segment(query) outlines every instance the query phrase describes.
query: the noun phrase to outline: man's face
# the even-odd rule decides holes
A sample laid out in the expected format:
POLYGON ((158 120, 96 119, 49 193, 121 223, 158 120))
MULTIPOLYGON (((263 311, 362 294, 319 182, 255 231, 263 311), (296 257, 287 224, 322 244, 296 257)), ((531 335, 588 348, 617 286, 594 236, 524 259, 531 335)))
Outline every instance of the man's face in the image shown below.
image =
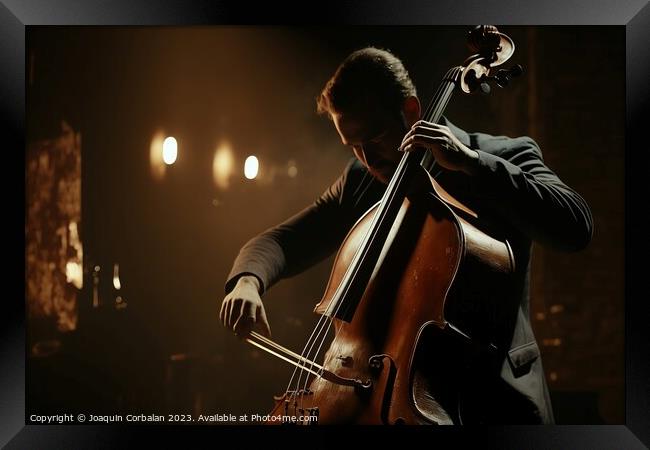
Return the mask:
POLYGON ((406 127, 401 114, 390 115, 384 112, 368 112, 356 114, 332 114, 332 119, 344 145, 351 147, 355 155, 374 177, 386 184, 389 182, 403 154, 398 149, 406 132, 406 127))

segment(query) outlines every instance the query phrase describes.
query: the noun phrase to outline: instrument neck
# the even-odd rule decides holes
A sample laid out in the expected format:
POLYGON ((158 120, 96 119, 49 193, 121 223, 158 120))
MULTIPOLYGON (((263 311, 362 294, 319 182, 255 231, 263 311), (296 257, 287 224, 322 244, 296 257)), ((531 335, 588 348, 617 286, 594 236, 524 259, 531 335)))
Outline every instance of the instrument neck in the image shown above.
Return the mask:
MULTIPOLYGON (((357 252, 325 314, 350 322, 369 282, 391 228, 396 218, 400 208, 408 192, 414 170, 421 170, 421 166, 427 155, 425 149, 418 149, 404 154, 384 194, 375 214, 370 229, 357 252)), ((436 123, 440 120, 457 84, 462 71, 462 67, 454 67, 447 72, 430 103, 422 116, 424 120, 436 123)))
POLYGON ((422 115, 422 119, 429 122, 438 123, 440 120, 452 96, 462 73, 463 68, 459 66, 449 70, 440 84, 433 98, 422 115))

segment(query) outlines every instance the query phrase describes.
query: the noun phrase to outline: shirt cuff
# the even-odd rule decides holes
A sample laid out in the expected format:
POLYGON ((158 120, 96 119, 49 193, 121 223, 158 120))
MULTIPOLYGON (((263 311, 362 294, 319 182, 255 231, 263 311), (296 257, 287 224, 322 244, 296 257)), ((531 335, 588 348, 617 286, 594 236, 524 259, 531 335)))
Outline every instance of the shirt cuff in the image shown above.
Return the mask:
POLYGON ((491 172, 494 173, 498 171, 498 166, 499 162, 503 162, 503 159, 499 157, 489 153, 480 150, 474 149, 478 154, 477 166, 478 168, 478 175, 483 176, 487 173, 491 172))
POLYGON ((243 276, 250 275, 254 276, 258 279, 260 286, 259 294, 262 295, 265 290, 265 284, 261 276, 255 273, 251 272, 241 272, 231 276, 225 283, 225 293, 226 295, 231 292, 234 288, 239 279, 243 276))

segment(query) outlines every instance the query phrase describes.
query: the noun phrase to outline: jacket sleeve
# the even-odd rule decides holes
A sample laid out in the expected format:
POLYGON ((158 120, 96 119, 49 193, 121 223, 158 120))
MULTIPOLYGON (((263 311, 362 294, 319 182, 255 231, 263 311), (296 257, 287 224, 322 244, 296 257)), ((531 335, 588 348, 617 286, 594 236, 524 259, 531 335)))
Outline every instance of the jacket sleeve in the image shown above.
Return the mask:
POLYGON ((250 240, 243 246, 235 260, 225 285, 226 294, 234 288, 238 278, 248 274, 256 276, 261 282, 261 294, 267 290, 280 279, 294 275, 312 266, 326 258, 336 250, 351 226, 342 199, 350 164, 343 174, 310 205, 284 222, 267 230, 250 240))
POLYGON ((575 251, 582 249, 590 242, 593 231, 593 218, 589 207, 581 196, 561 181, 559 177, 545 165, 539 146, 529 137, 497 139, 494 144, 499 147, 494 153, 479 150, 478 170, 472 180, 475 195, 481 198, 514 226, 534 241, 562 250, 575 251))

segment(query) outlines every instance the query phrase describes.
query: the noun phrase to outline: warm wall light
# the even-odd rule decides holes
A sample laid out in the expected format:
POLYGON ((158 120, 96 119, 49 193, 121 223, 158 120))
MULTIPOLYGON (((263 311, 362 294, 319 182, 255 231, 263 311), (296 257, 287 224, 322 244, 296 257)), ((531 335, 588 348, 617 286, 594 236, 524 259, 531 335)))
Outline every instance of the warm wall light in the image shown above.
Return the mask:
POLYGON ((167 167, 163 160, 163 156, 162 151, 165 135, 162 130, 157 130, 152 139, 150 145, 150 168, 152 177, 159 182, 164 179, 166 168, 167 167))
POLYGON ((79 237, 77 224, 75 221, 71 221, 68 226, 69 234, 69 244, 73 249, 73 256, 69 258, 66 264, 66 282, 71 283, 78 289, 82 289, 83 285, 83 247, 79 237))
POLYGON ((229 180, 232 175, 234 167, 234 158, 233 153, 228 143, 224 142, 219 145, 216 151, 213 160, 213 164, 212 168, 213 172, 213 179, 217 188, 226 189, 229 185, 229 180))
POLYGON ((258 175, 259 167, 259 162, 257 157, 250 155, 245 161, 244 170, 244 174, 247 179, 254 179, 258 175))
POLYGON ((294 160, 290 160, 288 163, 287 170, 287 175, 291 178, 297 177, 298 171, 296 164, 294 160))
POLYGON ((163 144, 162 152, 164 164, 171 165, 176 161, 177 157, 177 142, 175 138, 170 136, 164 139, 163 144))
POLYGON ((116 290, 120 290, 121 288, 121 284, 119 276, 119 264, 115 263, 117 264, 114 264, 113 277, 113 285, 116 290))

